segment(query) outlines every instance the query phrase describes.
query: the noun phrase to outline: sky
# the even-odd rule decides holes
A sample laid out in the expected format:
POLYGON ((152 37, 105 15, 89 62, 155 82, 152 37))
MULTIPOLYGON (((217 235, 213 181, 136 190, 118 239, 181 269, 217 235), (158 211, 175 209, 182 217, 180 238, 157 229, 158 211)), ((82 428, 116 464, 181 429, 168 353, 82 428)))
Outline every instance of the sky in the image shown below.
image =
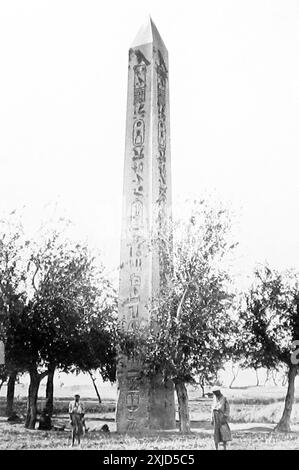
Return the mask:
POLYGON ((236 214, 236 236, 240 244, 237 263, 240 275, 247 276, 256 264, 265 261, 280 269, 291 267, 299 270, 299 186, 298 182, 299 128, 299 2, 290 0, 184 0, 134 0, 102 2, 98 0, 0 0, 0 212, 25 206, 28 225, 35 227, 54 203, 74 221, 77 233, 102 250, 104 261, 112 272, 119 263, 122 183, 124 158, 128 49, 141 25, 150 13, 169 51, 172 171, 174 210, 177 200, 209 194, 233 208, 236 214))

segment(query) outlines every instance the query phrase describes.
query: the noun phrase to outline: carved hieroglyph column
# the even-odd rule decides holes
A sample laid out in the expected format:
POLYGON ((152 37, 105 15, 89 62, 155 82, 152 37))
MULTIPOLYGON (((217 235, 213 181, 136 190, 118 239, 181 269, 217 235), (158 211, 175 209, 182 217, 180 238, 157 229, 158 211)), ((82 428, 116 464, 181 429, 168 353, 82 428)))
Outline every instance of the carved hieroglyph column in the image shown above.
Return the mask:
MULTIPOLYGON (((171 214, 171 185, 168 62, 168 52, 153 21, 149 18, 138 34, 129 51, 125 162, 124 171, 123 206, 119 300, 119 322, 126 331, 145 327, 151 318, 153 301, 157 299, 171 267, 163 262, 163 250, 159 246, 153 249, 149 248, 152 234, 167 231, 167 221, 171 214)), ((129 360, 120 354, 117 367, 118 389, 118 398, 116 415, 117 431, 122 432, 150 429, 175 429, 175 415, 173 383, 163 383, 158 376, 154 380, 140 379, 140 371, 142 367, 138 360, 129 360)), ((171 235, 165 232, 166 238, 171 235)))

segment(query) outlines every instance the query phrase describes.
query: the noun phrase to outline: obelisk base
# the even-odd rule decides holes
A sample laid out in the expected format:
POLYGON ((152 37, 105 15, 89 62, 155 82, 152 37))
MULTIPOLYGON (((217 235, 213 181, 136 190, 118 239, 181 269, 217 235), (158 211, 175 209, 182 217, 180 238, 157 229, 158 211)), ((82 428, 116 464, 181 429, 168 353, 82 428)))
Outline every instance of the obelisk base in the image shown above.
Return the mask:
POLYGON ((142 432, 150 430, 168 430, 176 428, 175 415, 174 387, 172 381, 163 384, 159 376, 151 380, 147 378, 138 379, 136 373, 132 374, 128 373, 128 375, 118 374, 118 387, 119 385, 116 415, 117 432, 121 433, 136 432, 142 432))
POLYGON ((169 380, 163 384, 161 377, 157 376, 156 378, 151 380, 150 394, 149 398, 150 406, 150 429, 156 429, 167 430, 176 428, 175 414, 175 410, 174 387, 173 382, 169 380))

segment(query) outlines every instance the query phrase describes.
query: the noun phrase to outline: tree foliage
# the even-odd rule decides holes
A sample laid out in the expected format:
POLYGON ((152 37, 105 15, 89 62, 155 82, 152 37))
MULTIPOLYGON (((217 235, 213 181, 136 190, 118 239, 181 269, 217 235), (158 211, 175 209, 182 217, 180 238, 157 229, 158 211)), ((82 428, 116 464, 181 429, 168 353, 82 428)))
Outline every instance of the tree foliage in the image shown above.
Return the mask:
POLYGON ((113 331, 115 320, 115 293, 98 258, 91 253, 86 244, 71 239, 66 236, 67 224, 62 219, 55 229, 47 227, 38 240, 22 241, 22 231, 20 227, 12 229, 12 236, 8 239, 7 230, 3 232, 0 255, 1 283, 0 301, 5 320, 3 330, 6 346, 6 363, 18 371, 27 371, 30 375, 30 382, 28 400, 28 411, 26 425, 31 428, 35 427, 37 394, 40 382, 50 371, 52 382, 55 368, 67 372, 75 368, 85 368, 87 361, 89 368, 100 370, 105 379, 112 379, 115 359, 115 347, 113 343, 113 331))
POLYGON ((294 341, 299 340, 299 277, 297 273, 290 271, 280 272, 266 266, 257 269, 255 273, 255 282, 244 297, 240 310, 240 323, 239 348, 243 350, 243 366, 256 368, 261 367, 278 371, 283 365, 288 371, 288 391, 286 397, 284 413, 278 426, 279 430, 289 431, 292 405, 294 400, 294 383, 298 367, 293 361, 294 341))
POLYGON ((278 369, 282 365, 292 366, 291 358, 294 340, 299 339, 299 277, 295 272, 287 271, 282 273, 265 266, 255 270, 255 282, 244 297, 240 311, 240 325, 243 335, 239 335, 240 347, 243 351, 243 364, 247 367, 257 368, 261 367, 278 369))

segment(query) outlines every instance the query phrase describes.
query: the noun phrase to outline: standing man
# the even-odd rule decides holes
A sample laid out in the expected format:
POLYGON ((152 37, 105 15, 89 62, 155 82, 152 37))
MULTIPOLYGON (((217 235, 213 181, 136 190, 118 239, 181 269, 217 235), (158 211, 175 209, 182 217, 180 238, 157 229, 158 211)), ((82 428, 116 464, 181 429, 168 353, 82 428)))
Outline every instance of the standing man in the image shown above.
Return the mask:
POLYGON ((215 447, 218 451, 218 445, 222 441, 224 450, 226 450, 228 440, 231 441, 231 432, 228 424, 229 414, 229 404, 227 399, 221 392, 220 387, 214 386, 212 389, 213 396, 211 423, 214 427, 214 437, 215 447))
POLYGON ((84 416, 85 412, 84 405, 80 400, 80 395, 75 393, 74 400, 69 403, 69 413, 73 430, 73 436, 72 443, 74 446, 74 442, 76 435, 78 439, 78 443, 80 444, 80 437, 83 432, 84 435, 85 431, 85 421, 84 416))

